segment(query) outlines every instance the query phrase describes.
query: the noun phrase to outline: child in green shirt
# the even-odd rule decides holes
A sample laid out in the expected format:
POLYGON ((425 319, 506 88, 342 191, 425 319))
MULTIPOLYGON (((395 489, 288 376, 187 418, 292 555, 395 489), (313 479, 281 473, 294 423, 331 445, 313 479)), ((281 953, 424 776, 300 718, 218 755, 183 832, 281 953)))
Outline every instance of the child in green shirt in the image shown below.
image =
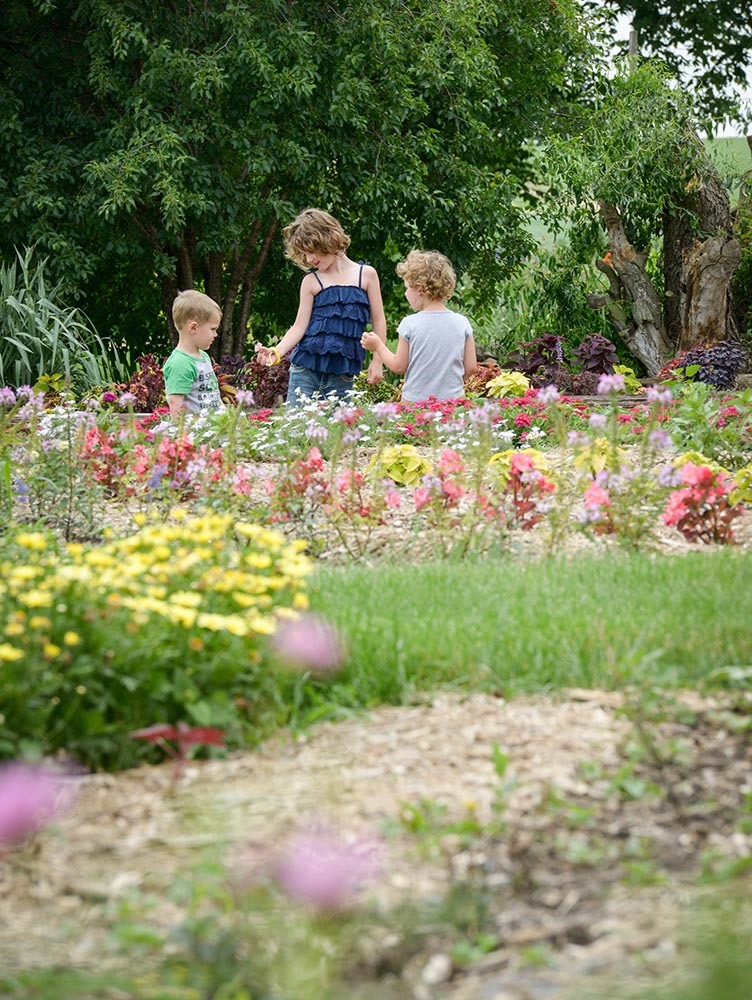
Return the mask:
POLYGON ((210 356, 206 352, 214 340, 222 314, 219 306, 208 296, 196 290, 190 289, 179 293, 174 301, 172 312, 174 322, 179 334, 178 344, 163 366, 167 400, 172 418, 177 419, 187 413, 201 414, 223 408, 218 383, 210 356))

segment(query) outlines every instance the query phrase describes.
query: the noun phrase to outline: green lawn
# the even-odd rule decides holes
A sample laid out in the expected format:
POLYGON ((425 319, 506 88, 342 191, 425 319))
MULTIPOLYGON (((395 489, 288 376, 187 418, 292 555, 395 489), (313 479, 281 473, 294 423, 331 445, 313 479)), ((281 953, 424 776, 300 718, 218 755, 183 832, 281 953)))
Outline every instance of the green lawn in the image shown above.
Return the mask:
POLYGON ((752 600, 752 554, 723 550, 676 557, 620 554, 578 557, 575 561, 549 560, 521 565, 510 559, 490 559, 459 564, 435 563, 414 566, 317 570, 311 596, 313 609, 328 617, 344 632, 351 650, 350 666, 325 695, 330 708, 408 702, 420 691, 449 687, 461 690, 495 690, 507 695, 572 687, 617 688, 630 683, 695 687, 715 668, 752 663, 752 630, 748 616, 752 600))

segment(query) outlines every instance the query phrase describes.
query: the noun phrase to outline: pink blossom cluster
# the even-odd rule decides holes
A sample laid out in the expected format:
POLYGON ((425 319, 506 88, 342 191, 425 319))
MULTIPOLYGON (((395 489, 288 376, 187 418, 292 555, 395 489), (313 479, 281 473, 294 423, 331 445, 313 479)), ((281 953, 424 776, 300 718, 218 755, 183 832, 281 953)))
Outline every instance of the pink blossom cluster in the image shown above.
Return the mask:
POLYGON ((686 463, 679 471, 681 488, 671 493, 663 513, 663 521, 667 525, 676 527, 689 542, 731 544, 735 541, 731 522, 741 514, 740 506, 730 503, 729 496, 734 483, 723 472, 714 470, 705 465, 686 463))

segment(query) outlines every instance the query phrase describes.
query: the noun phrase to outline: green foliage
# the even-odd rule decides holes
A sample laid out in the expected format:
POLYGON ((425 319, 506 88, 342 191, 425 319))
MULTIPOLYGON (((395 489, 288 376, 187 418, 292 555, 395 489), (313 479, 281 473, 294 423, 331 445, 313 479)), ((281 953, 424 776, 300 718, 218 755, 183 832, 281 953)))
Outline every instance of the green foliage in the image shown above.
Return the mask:
POLYGON ((393 281, 392 251, 402 254, 416 244, 441 246, 461 272, 473 275, 473 297, 489 302, 499 278, 523 256, 529 244, 514 200, 528 169, 527 145, 584 76, 589 51, 573 0, 552 5, 546 0, 472 0, 464 4, 373 1, 325 9, 312 0, 289 4, 268 0, 250 4, 224 0, 177 7, 136 0, 125 9, 116 0, 61 0, 53 5, 7 0, 0 14, 0 30, 7 43, 0 112, 6 140, 0 152, 3 246, 33 238, 89 301, 109 264, 120 288, 135 278, 131 293, 140 310, 154 307, 154 287, 159 285, 163 308, 178 288, 197 284, 223 304, 225 316, 216 354, 241 352, 253 296, 279 246, 278 227, 307 203, 332 209, 352 235, 354 249, 393 281))
POLYGON ((629 13, 637 33, 641 53, 659 58, 684 85, 696 95, 705 118, 708 122, 721 123, 728 117, 735 121, 746 122, 749 116, 748 81, 752 35, 752 16, 747 0, 714 0, 713 4, 705 0, 585 0, 585 5, 605 19, 613 19, 619 14, 629 13))
POLYGON ((732 470, 739 468, 747 464, 750 451, 750 437, 752 433, 752 389, 734 395, 733 400, 725 400, 704 383, 690 382, 678 385, 675 390, 676 400, 671 416, 672 435, 678 448, 683 451, 694 451, 732 470), (736 412, 733 420, 723 413, 731 405, 736 412))
POLYGON ((17 260, 8 266, 0 265, 0 385, 21 386, 63 378, 62 388, 69 387, 76 393, 98 386, 122 375, 122 363, 115 348, 100 338, 78 310, 60 305, 60 284, 49 285, 47 260, 35 258, 34 250, 28 249, 23 253, 17 252, 17 260))
POLYGON ((592 263, 595 256, 602 253, 603 236, 594 232, 593 240, 573 240, 574 234, 551 250, 539 247, 536 254, 523 269, 502 284, 498 306, 494 314, 484 320, 476 331, 476 343, 500 361, 516 346, 544 334, 553 334, 561 337, 570 350, 578 345, 586 334, 593 333, 611 337, 612 329, 603 312, 592 310, 587 303, 584 292, 598 290, 604 280, 592 263))
POLYGON ((580 120, 572 125, 566 134, 552 139, 549 146, 549 159, 552 181, 558 196, 553 212, 553 222, 560 224, 564 218, 584 219, 590 225, 600 201, 617 206, 629 242, 638 249, 648 249, 662 229, 662 214, 667 207, 680 204, 693 174, 709 169, 702 144, 693 138, 694 123, 692 103, 684 91, 672 85, 665 73, 652 64, 644 64, 634 69, 626 62, 614 78, 600 80, 597 105, 582 110, 580 120))
POLYGON ((367 471, 374 477, 387 477, 400 485, 417 486, 425 475, 431 472, 433 467, 430 461, 423 457, 414 445, 408 444, 389 446, 381 449, 373 458, 369 464, 367 471))

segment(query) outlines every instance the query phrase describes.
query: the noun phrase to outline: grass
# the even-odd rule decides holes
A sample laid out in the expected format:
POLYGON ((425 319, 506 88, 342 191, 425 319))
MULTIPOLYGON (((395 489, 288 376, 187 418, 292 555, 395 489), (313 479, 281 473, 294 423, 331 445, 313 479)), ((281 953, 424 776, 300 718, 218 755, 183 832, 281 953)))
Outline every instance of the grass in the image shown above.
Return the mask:
POLYGON ((346 636, 351 652, 350 666, 324 694, 330 709, 408 703, 420 692, 442 689, 499 691, 506 696, 576 687, 618 688, 628 684, 653 684, 669 687, 696 686, 711 670, 728 665, 752 663, 752 637, 748 611, 752 594, 752 554, 724 550, 669 557, 643 554, 578 557, 576 561, 552 560, 522 565, 503 558, 458 564, 428 563, 423 565, 317 569, 311 596, 312 609, 332 620, 346 636))

